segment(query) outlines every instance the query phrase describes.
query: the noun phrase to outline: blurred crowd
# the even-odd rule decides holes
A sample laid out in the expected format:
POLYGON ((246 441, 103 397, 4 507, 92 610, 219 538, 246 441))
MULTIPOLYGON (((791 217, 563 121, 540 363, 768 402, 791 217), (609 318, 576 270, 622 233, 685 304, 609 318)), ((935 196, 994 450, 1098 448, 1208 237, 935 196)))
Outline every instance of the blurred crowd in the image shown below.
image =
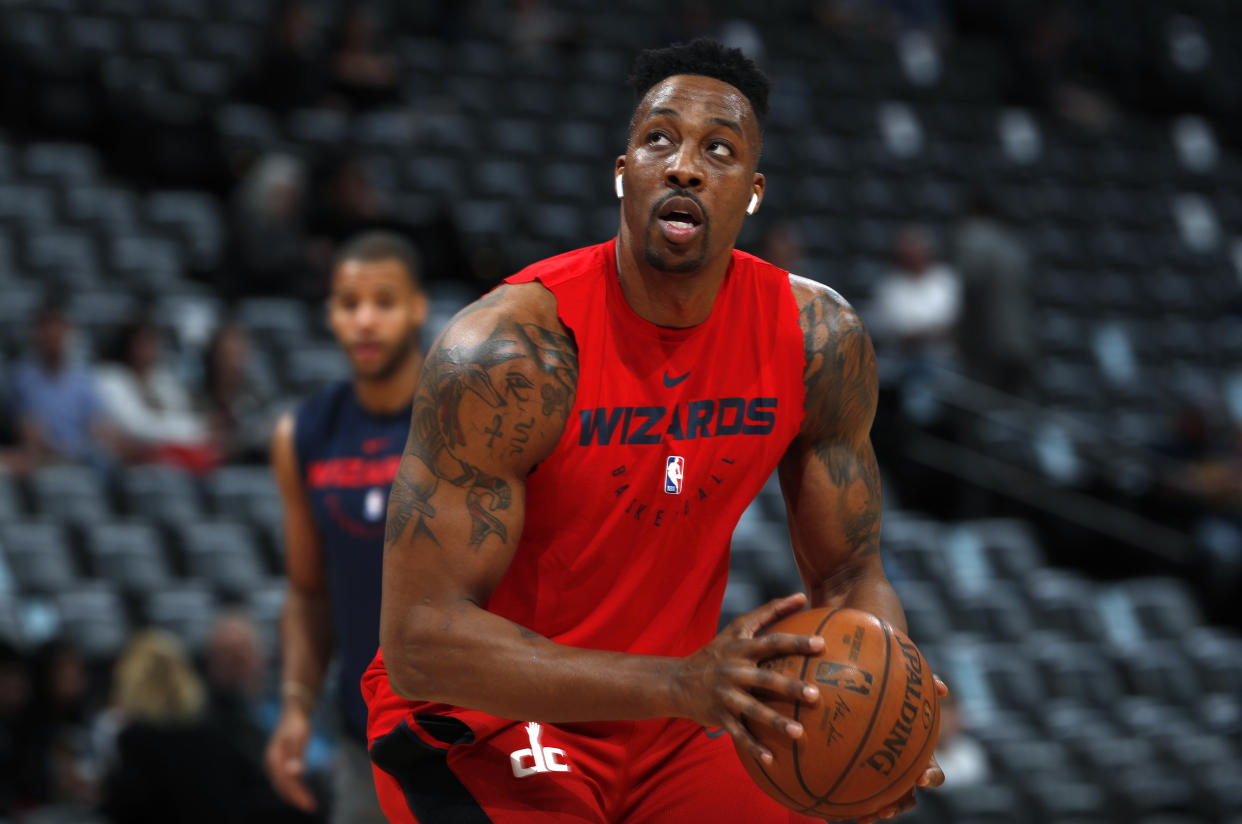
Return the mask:
POLYGON ((277 702, 268 689, 268 654, 253 623, 242 614, 225 614, 215 623, 201 661, 194 660, 178 637, 163 630, 146 629, 135 633, 111 669, 93 670, 68 639, 54 639, 25 654, 6 641, 0 641, 0 792, 0 818, 39 820, 34 812, 57 820, 141 822, 253 822, 312 821, 313 817, 292 810, 277 799, 262 770, 261 757, 277 702))
POLYGON ((85 463, 104 470, 123 465, 162 462, 200 475, 222 464, 266 460, 266 445, 273 419, 271 388, 257 378, 250 367, 249 340, 245 327, 235 321, 219 325, 201 355, 201 364, 182 364, 165 353, 160 327, 151 319, 136 320, 117 330, 110 350, 98 361, 86 354, 63 304, 51 300, 39 309, 32 325, 31 337, 0 396, 0 466, 19 474, 57 462, 85 463))

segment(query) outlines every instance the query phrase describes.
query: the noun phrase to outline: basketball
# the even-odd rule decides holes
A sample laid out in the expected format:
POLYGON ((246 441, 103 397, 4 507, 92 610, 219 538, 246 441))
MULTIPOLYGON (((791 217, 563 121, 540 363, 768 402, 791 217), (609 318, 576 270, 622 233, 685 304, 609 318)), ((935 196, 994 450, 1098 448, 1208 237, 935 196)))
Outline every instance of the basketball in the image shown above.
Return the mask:
POLYGON ((776 801, 805 815, 834 819, 847 819, 875 812, 899 799, 911 789, 927 765, 938 737, 939 704, 933 675, 917 646, 902 632, 873 615, 858 609, 809 609, 780 620, 764 631, 823 636, 826 645, 819 655, 787 655, 765 660, 760 666, 819 687, 821 701, 813 705, 768 698, 767 705, 803 725, 803 736, 793 740, 774 728, 751 725, 751 733, 773 754, 773 762, 765 765, 739 750, 741 760, 754 781, 776 801))

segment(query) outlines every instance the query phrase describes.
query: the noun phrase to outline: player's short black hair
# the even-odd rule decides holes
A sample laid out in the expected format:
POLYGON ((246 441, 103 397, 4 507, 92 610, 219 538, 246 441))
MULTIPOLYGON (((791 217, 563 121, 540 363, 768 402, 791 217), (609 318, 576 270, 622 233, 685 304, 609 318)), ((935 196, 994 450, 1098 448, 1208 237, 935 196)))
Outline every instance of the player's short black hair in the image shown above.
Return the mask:
POLYGON ((732 85, 748 99, 761 129, 768 113, 768 99, 771 82, 752 59, 747 58, 740 49, 729 48, 716 41, 705 38, 698 38, 687 44, 679 43, 663 48, 643 50, 636 56, 628 81, 637 94, 636 106, 650 89, 668 77, 681 74, 704 75, 732 85))
POLYGON ((422 271, 421 256, 414 244, 396 232, 384 230, 371 230, 356 235, 347 240, 337 253, 332 265, 333 272, 345 261, 375 262, 394 260, 401 264, 415 289, 421 289, 422 271))

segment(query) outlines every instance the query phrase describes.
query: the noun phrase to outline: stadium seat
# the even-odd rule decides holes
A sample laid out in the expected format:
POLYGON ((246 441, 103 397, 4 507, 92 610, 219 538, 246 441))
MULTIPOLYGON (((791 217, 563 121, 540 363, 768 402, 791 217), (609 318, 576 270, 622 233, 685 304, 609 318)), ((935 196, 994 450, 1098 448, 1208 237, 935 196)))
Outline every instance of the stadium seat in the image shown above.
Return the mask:
POLYGON ((177 634, 195 655, 202 651, 218 613, 218 603, 210 587, 199 581, 185 581, 148 593, 143 601, 143 616, 148 623, 177 634))
POLYGON ((64 529, 60 524, 44 522, 11 522, 0 524, 0 546, 19 593, 52 594, 72 587, 79 580, 76 566, 64 529))
POLYGON ((954 628, 950 622, 949 614, 934 586, 925 581, 913 579, 899 579, 892 583, 902 601, 905 610, 910 637, 919 644, 941 640, 948 636, 954 628))
POLYGON ((278 500, 278 493, 269 467, 236 465, 222 467, 207 477, 204 483, 213 513, 223 518, 242 521, 249 521, 254 502, 264 498, 278 500))
POLYGON ((66 212, 65 216, 68 222, 85 227, 98 227, 110 232, 135 232, 138 225, 138 199, 135 193, 120 186, 94 183, 71 185, 65 192, 66 212))
POLYGON ((191 576, 214 585, 222 595, 237 597, 262 584, 267 577, 251 532, 243 523, 216 521, 190 524, 180 531, 188 571, 191 576))
POLYGON ((99 177, 100 162, 95 150, 86 144, 34 142, 25 147, 22 160, 22 168, 26 175, 38 179, 82 183, 93 181, 99 177))
POLYGON ((1203 622, 1187 585, 1181 580, 1164 577, 1140 579, 1128 582, 1122 586, 1129 598, 1136 615, 1150 638, 1181 641, 1188 631, 1203 622))
POLYGON ((1242 640, 1234 636, 1220 635, 1204 632, 1189 633, 1184 642, 1184 647, 1197 668, 1206 692, 1211 693, 1237 696, 1242 695, 1242 640))
POLYGON ((202 507, 199 495, 191 476, 171 466, 157 465, 143 465, 128 468, 123 472, 120 483, 124 498, 126 511, 131 515, 145 520, 173 525, 186 523, 201 517, 202 507))
POLYGON ((935 799, 932 804, 940 810, 941 820, 948 822, 973 822, 977 824, 1011 824, 1014 820, 1014 813, 1021 805, 1021 799, 1011 787, 1000 783, 987 783, 978 785, 955 788, 948 784, 935 792, 921 795, 919 804, 934 795, 935 799))
POLYGON ((1085 642, 1102 637, 1102 623, 1095 607, 1094 591, 1090 582, 1078 575, 1055 569, 1042 569, 1029 577, 1027 589, 1036 623, 1040 628, 1056 631, 1085 642))
POLYGON ((60 634, 73 640, 74 644, 89 661, 109 662, 121 651, 129 636, 130 628, 123 602, 118 592, 107 581, 91 581, 60 592, 53 597, 54 608, 58 617, 60 634))
POLYGON ((1197 673, 1185 656, 1178 643, 1170 641, 1146 641, 1116 650, 1112 658, 1122 673, 1132 694, 1148 695, 1168 703, 1180 704, 1189 708, 1195 706, 1202 698, 1202 690, 1197 673))
POLYGON ((1008 642, 1020 642, 1030 634, 1034 627, 1029 611, 1017 588, 1007 581, 990 581, 981 586, 952 592, 949 599, 954 605, 954 614, 961 616, 962 623, 959 627, 962 631, 974 632, 1008 642))
POLYGON ((168 585, 172 578, 158 532, 149 523, 93 523, 86 536, 86 544, 93 568, 98 576, 112 582, 127 593, 149 593, 168 585))
POLYGON ((335 343, 309 343, 286 349, 283 373, 285 387, 288 391, 301 395, 306 395, 333 382, 347 378, 350 374, 348 361, 344 354, 335 343))
POLYGON ((306 338, 309 332, 307 313, 307 307, 298 301, 287 298, 264 297, 243 299, 238 303, 236 315, 237 320, 258 337, 271 340, 288 345, 306 338))
POLYGON ((42 517, 79 523, 91 523, 107 520, 111 514, 111 505, 100 477, 89 467, 66 464, 43 466, 31 474, 30 483, 36 513, 42 517))
MULTIPOLYGON (((0 473, 0 524, 13 521, 19 520, 25 516, 25 508, 22 502, 18 484, 12 476, 0 473)), ((0 360, 0 381, 4 373, 4 365, 0 360)), ((0 397, 3 397, 3 392, 0 392, 0 397)))

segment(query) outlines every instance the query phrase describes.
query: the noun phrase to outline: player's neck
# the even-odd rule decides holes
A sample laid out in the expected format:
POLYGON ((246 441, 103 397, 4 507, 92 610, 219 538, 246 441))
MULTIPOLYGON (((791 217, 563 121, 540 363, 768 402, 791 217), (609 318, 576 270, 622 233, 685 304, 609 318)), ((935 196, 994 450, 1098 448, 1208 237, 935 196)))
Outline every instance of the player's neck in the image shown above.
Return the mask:
POLYGON ((386 377, 377 379, 354 378, 353 385, 356 399, 366 412, 379 415, 397 413, 404 410, 410 403, 413 397, 424 359, 421 349, 415 348, 398 368, 391 374, 386 377))
POLYGON ((618 240, 616 262, 621 292, 628 304, 638 316, 655 325, 670 328, 688 328, 705 322, 708 318, 727 271, 731 256, 710 263, 698 271, 689 273, 671 273, 658 270, 643 260, 640 253, 618 240))

